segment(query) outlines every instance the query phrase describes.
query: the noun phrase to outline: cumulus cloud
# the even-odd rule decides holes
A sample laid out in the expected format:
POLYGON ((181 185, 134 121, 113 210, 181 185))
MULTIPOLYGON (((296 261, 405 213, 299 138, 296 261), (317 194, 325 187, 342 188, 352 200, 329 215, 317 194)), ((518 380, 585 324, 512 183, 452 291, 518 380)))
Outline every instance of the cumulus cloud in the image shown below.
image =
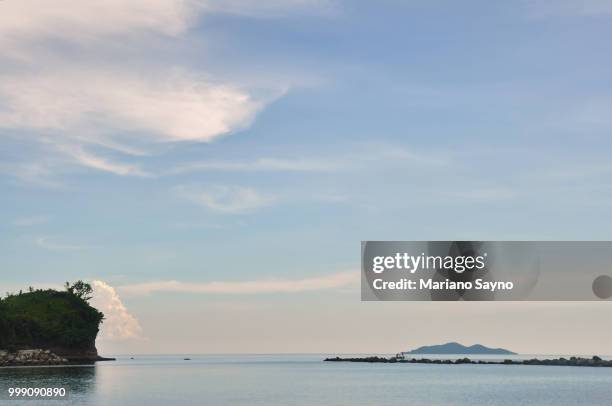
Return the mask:
POLYGON ((273 293, 292 293, 353 287, 358 286, 359 278, 359 272, 340 272, 323 276, 295 280, 281 279, 273 279, 238 282, 210 282, 204 283, 182 282, 173 280, 167 281, 159 281, 121 286, 117 288, 124 294, 137 295, 149 294, 156 292, 179 292, 221 294, 250 294, 273 293))
POLYGON ((259 208, 269 206, 275 203, 280 199, 277 196, 266 194, 249 187, 227 186, 201 187, 193 185, 182 185, 175 188, 179 195, 183 198, 214 211, 228 213, 240 213, 249 212, 259 208))
POLYGON ((118 294, 114 288, 103 281, 97 280, 91 282, 94 292, 91 304, 105 314, 105 318, 101 326, 100 338, 110 340, 122 340, 140 338, 142 334, 142 329, 138 320, 131 314, 128 311, 122 302, 118 294))

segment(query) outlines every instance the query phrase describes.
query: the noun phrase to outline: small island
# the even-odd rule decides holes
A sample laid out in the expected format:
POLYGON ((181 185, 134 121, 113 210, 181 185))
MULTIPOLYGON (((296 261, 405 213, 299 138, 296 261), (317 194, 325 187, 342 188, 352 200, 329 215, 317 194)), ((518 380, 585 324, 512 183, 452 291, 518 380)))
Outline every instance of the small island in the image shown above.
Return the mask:
POLYGON ((66 283, 64 291, 49 289, 44 290, 29 288, 27 292, 8 293, 6 297, 0 300, 0 366, 33 365, 55 365, 81 363, 91 363, 97 361, 114 359, 99 357, 95 342, 104 315, 89 304, 93 290, 90 284, 78 280, 73 284, 66 283))
POLYGON ((401 354, 455 354, 470 355, 474 354, 491 355, 514 355, 517 353, 501 348, 492 348, 479 344, 475 344, 471 346, 465 346, 456 342, 450 342, 445 344, 439 345, 423 346, 401 354))

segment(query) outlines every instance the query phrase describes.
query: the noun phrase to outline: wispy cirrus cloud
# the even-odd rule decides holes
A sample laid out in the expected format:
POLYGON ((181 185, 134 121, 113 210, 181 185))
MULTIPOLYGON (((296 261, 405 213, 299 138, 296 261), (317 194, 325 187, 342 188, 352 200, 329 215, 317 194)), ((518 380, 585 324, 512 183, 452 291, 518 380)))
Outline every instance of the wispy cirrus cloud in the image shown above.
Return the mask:
POLYGON ((154 176, 144 170, 137 165, 131 164, 113 162, 99 156, 94 155, 84 150, 82 147, 73 145, 71 146, 63 145, 58 147, 58 149, 74 159, 77 162, 85 166, 103 171, 112 173, 116 175, 144 177, 151 177, 154 176))
MULTIPOLYGON (((207 142, 247 127, 262 108, 285 93, 288 85, 279 83, 254 91, 245 80, 215 78, 200 63, 197 69, 191 66, 189 60, 163 56, 163 44, 182 42, 203 13, 226 13, 256 16, 282 17, 293 10, 322 9, 327 2, 316 0, 283 2, 264 0, 255 5, 248 1, 219 2, 212 0, 93 0, 89 1, 59 0, 49 3, 32 0, 0 1, 0 126, 13 136, 18 131, 44 145, 44 155, 58 155, 58 164, 44 168, 50 172, 72 166, 80 166, 121 176, 145 176, 148 172, 138 166, 131 157, 147 152, 161 142, 207 142)), ((37 162, 41 156, 30 153, 21 164, 2 171, 23 180, 42 185, 54 183, 44 171, 19 172, 29 168, 28 163, 37 162)))
POLYGON ((60 241, 57 237, 47 236, 43 236, 36 238, 35 243, 41 248, 51 251, 63 252, 67 252, 82 251, 88 249, 89 247, 82 245, 68 243, 60 241))
POLYGON ((440 194, 449 197, 457 201, 464 202, 469 202, 473 203, 478 202, 488 203, 501 201, 501 202, 515 199, 519 194, 517 190, 507 187, 474 187, 467 190, 446 191, 440 194))
POLYGON ((334 14, 335 2, 328 0, 265 0, 254 2, 243 0, 134 0, 127 3, 117 0, 94 0, 86 2, 64 0, 43 4, 36 0, 0 2, 0 5, 0 130, 41 143, 36 151, 24 154, 23 160, 1 170, 20 180, 44 187, 60 187, 62 182, 54 176, 82 167, 119 176, 152 177, 203 171, 249 172, 331 172, 366 164, 369 159, 401 159, 428 162, 424 157, 404 151, 381 150, 335 157, 311 158, 264 157, 250 160, 216 160, 189 162, 168 170, 156 170, 154 164, 147 167, 138 157, 155 155, 169 143, 209 142, 249 127, 260 111, 289 90, 291 80, 268 81, 263 87, 239 76, 215 77, 199 59, 196 69, 187 57, 165 56, 164 51, 168 44, 177 45, 189 39, 190 29, 200 23, 203 14, 221 13, 260 18, 281 18, 293 13, 317 15, 334 14))
POLYGON ((45 215, 34 215, 36 216, 22 217, 18 218, 13 221, 13 225, 19 227, 30 227, 45 224, 49 221, 49 217, 45 215))
POLYGON ((268 279, 239 282, 206 282, 202 283, 192 282, 182 282, 174 280, 147 282, 143 283, 119 286, 117 288, 122 294, 131 295, 144 295, 159 292, 182 292, 208 294, 254 294, 277 293, 292 293, 335 289, 355 287, 359 285, 359 273, 354 271, 347 271, 322 276, 300 279, 268 279))
POLYGON ((205 10, 213 12, 229 13, 233 14, 261 18, 276 18, 298 12, 301 14, 332 15, 336 15, 338 12, 337 2, 332 0, 262 0, 258 1, 240 0, 206 0, 205 10))
POLYGON ((553 16, 566 17, 580 17, 599 16, 612 15, 612 2, 609 0, 584 0, 580 1, 566 0, 525 0, 531 16, 538 17, 549 17, 553 16))
POLYGON ((249 0, 131 0, 127 2, 120 0, 91 0, 86 3, 76 0, 57 0, 49 7, 37 0, 2 1, 0 19, 0 32, 5 43, 54 39, 61 39, 79 43, 91 42, 115 36, 132 37, 156 33, 174 37, 182 34, 190 28, 202 13, 224 13, 250 16, 278 18, 294 12, 302 13, 312 9, 318 14, 325 14, 335 9, 333 1, 327 0, 260 0, 256 2, 249 0))
POLYGON ((62 172, 61 166, 55 163, 45 162, 44 159, 38 162, 22 161, 24 162, 0 162, 0 173, 11 177, 15 179, 19 182, 37 187, 51 189, 60 189, 64 186, 61 180, 59 180, 57 175, 62 172))
POLYGON ((248 212, 277 203, 280 200, 278 196, 261 192, 253 188, 237 186, 220 186, 202 187, 195 185, 181 185, 173 188, 179 196, 185 199, 214 211, 224 213, 243 213, 248 212))
POLYGON ((132 136, 124 134, 113 141, 120 145, 122 136, 126 142, 131 138, 143 141, 208 141, 248 124, 261 105, 247 93, 231 85, 218 84, 206 80, 203 76, 181 70, 157 71, 153 68, 144 74, 119 69, 113 73, 113 66, 98 70, 78 68, 74 69, 64 68, 60 73, 12 73, 11 81, 5 80, 0 81, 0 95, 9 102, 0 112, 0 123, 3 127, 42 130, 61 133, 53 139, 46 137, 45 142, 61 141, 63 137, 78 143, 88 141, 99 145, 98 140, 111 133, 130 131, 132 136), (88 138, 83 136, 84 132, 89 134, 88 138), (71 136, 68 131, 75 131, 71 136))
POLYGON ((14 41, 34 41, 44 39, 61 39, 79 42, 84 41, 89 42, 110 36, 136 34, 149 30, 167 35, 178 35, 189 26, 192 16, 200 7, 197 1, 145 0, 134 0, 127 2, 116 0, 93 0, 86 4, 73 0, 56 0, 50 8, 36 0, 22 0, 18 2, 7 1, 2 3, 2 13, 0 19, 0 28, 5 42, 14 41))
POLYGON ((448 158, 437 153, 412 150, 399 145, 392 145, 379 142, 371 142, 345 146, 334 153, 319 154, 315 156, 275 157, 265 157, 247 160, 203 160, 184 163, 170 170, 166 175, 173 175, 196 172, 308 172, 317 173, 359 170, 370 167, 375 163, 377 168, 385 168, 391 166, 413 166, 434 167, 443 166, 448 163, 448 158))
POLYGON ((13 74, 10 80, 0 80, 0 98, 10 102, 3 109, 0 105, 0 127, 19 129, 41 134, 40 139, 50 152, 64 158, 69 163, 124 176, 146 176, 146 171, 134 164, 119 161, 131 159, 135 147, 150 148, 160 142, 202 141, 209 142, 220 136, 247 126, 266 102, 256 100, 244 91, 232 85, 212 83, 189 72, 159 72, 136 76, 120 71, 114 74, 78 69, 71 72, 65 70, 60 74, 13 74), (103 149, 116 156, 115 161, 95 155, 95 151, 103 149))
MULTIPOLYGON (((235 172, 239 173, 268 172, 290 173, 294 172, 307 173, 330 173, 350 175, 365 170, 369 171, 396 172, 398 168, 442 169, 446 167, 449 161, 448 157, 435 153, 429 153, 380 142, 356 144, 339 149, 337 153, 329 153, 309 156, 305 155, 292 158, 270 158, 196 161, 180 165, 164 175, 171 176, 195 172, 235 172)), ((313 202, 342 203, 348 200, 346 194, 336 189, 331 190, 319 185, 316 190, 305 191, 290 185, 281 191, 269 192, 252 187, 231 185, 218 185, 184 184, 173 188, 174 193, 184 199, 213 211, 232 214, 252 212, 258 209, 283 203, 313 202)))
POLYGON ((322 160, 298 158, 299 159, 271 158, 260 158, 254 160, 246 161, 231 160, 221 161, 216 160, 210 161, 200 161, 183 164, 178 166, 169 173, 172 174, 177 174, 195 172, 218 171, 223 172, 331 172, 343 168, 339 162, 332 160, 322 160))

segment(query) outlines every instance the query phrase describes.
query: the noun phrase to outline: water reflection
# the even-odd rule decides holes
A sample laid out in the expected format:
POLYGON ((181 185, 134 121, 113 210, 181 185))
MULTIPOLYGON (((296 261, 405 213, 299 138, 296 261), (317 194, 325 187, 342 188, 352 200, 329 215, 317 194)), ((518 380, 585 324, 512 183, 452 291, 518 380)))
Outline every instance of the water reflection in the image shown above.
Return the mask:
MULTIPOLYGON (((90 397, 95 388, 96 370, 95 366, 91 365, 84 366, 59 366, 37 367, 4 367, 0 368, 0 389, 2 392, 0 399, 7 399, 7 390, 9 387, 32 388, 65 388, 68 394, 68 400, 64 402, 53 403, 59 405, 63 403, 68 404, 79 404, 78 400, 90 397)), ((11 403, 16 406, 21 402, 11 403)))
POLYGON ((96 366, 28 368, 0 368, 0 385, 51 387, 65 386, 69 391, 69 399, 56 401, 5 401, 0 396, 0 405, 102 406, 111 405, 150 406, 183 405, 216 405, 257 406, 280 405, 308 406, 315 405, 348 405, 353 406, 422 404, 444 406, 449 404, 466 406, 485 405, 513 406, 517 404, 594 405, 610 405, 610 387, 612 380, 612 368, 581 368, 548 366, 448 365, 326 363, 321 360, 329 355, 192 355, 189 361, 184 360, 185 356, 142 356, 135 359, 120 358, 112 362, 100 362, 96 366))

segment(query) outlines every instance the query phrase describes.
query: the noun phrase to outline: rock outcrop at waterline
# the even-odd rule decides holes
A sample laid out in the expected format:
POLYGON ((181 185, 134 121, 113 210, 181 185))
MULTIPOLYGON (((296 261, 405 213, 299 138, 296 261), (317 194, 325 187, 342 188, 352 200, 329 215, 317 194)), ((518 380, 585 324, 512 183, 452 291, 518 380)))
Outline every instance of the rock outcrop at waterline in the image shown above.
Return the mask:
POLYGON ((323 361, 336 362, 354 362, 377 363, 406 363, 435 364, 456 365, 460 364, 499 365, 537 365, 560 366, 600 367, 612 367, 612 361, 604 360, 597 356, 591 358, 571 357, 568 359, 562 357, 555 359, 542 359, 514 360, 508 359, 501 361, 494 361, 472 360, 468 358, 460 358, 455 360, 441 359, 432 359, 424 358, 418 359, 414 358, 408 359, 402 359, 395 357, 384 358, 386 357, 371 356, 373 357, 353 358, 341 358, 339 357, 327 358, 323 361))
POLYGON ((53 353, 49 350, 37 349, 31 349, 29 350, 19 350, 14 352, 2 351, 0 349, 0 366, 25 366, 48 365, 60 365, 69 363, 68 359, 59 356, 53 353))

